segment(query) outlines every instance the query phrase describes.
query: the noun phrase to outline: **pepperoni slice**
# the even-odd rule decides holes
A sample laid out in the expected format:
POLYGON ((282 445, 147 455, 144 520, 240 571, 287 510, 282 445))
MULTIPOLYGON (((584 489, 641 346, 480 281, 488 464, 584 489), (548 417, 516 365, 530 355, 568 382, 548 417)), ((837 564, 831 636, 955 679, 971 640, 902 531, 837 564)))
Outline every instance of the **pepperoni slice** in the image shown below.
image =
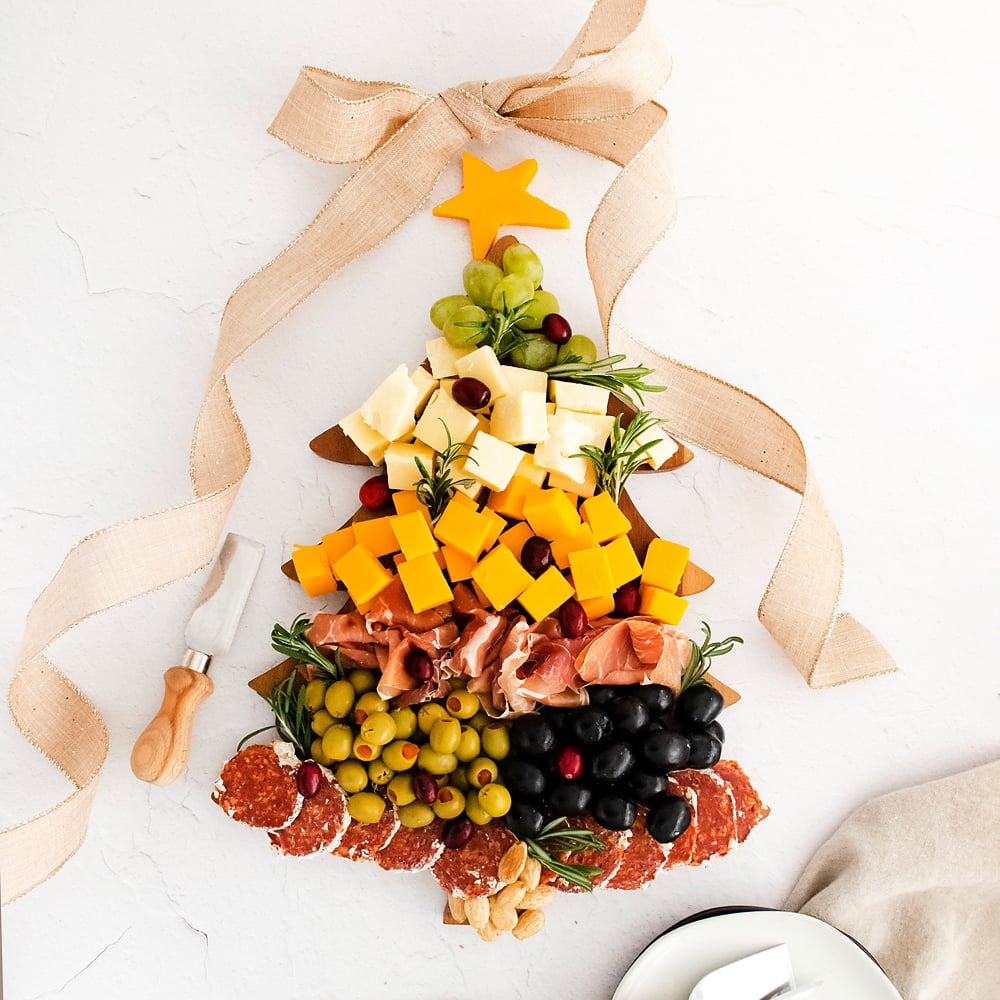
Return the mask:
MULTIPOLYGON (((630 830, 620 831, 612 831, 601 825, 589 813, 570 819, 572 828, 585 829, 595 834, 605 846, 598 850, 589 849, 570 853, 566 852, 559 855, 559 860, 575 864, 595 867, 600 869, 599 873, 590 878, 594 888, 604 887, 617 873, 632 835, 630 830)), ((543 869, 544 880, 561 891, 578 893, 586 890, 576 885, 543 869)))
POLYGON ((748 777, 738 763, 732 760, 721 760, 712 769, 729 784, 734 796, 736 835, 738 841, 743 842, 754 827, 769 814, 769 808, 762 803, 759 795, 752 785, 748 777))
POLYGON ((350 821, 346 805, 346 797, 337 783, 328 778, 314 797, 304 800, 297 817, 285 828, 269 832, 270 841, 278 852, 291 856, 304 857, 327 851, 340 841, 350 821))
POLYGON ((433 874, 444 891, 466 898, 493 895, 501 886, 498 869, 501 858, 517 839, 502 823, 493 822, 480 826, 474 826, 472 836, 461 848, 446 849, 433 867, 433 874))
POLYGON ((393 838, 400 826, 396 810, 388 804, 380 820, 376 823, 367 823, 351 822, 340 841, 334 846, 332 853, 338 857, 343 857, 353 861, 373 861, 378 854, 393 838))
POLYGON ((609 889, 626 890, 636 890, 651 882, 667 863, 664 847, 649 834, 645 826, 646 808, 642 807, 636 822, 632 828, 632 836, 626 847, 618 870, 604 886, 609 889))
POLYGON ((440 836, 444 826, 444 820, 437 819, 428 826, 420 828, 400 826, 392 838, 375 857, 375 862, 385 870, 414 872, 429 868, 438 860, 445 848, 440 836))
MULTIPOLYGON (((228 760, 223 767, 213 793, 213 799, 233 820, 257 828, 280 829, 290 824, 296 816, 302 803, 296 784, 294 767, 284 752, 280 758, 273 745, 249 745, 228 760)), ((276 744, 281 749, 285 744, 276 744)))

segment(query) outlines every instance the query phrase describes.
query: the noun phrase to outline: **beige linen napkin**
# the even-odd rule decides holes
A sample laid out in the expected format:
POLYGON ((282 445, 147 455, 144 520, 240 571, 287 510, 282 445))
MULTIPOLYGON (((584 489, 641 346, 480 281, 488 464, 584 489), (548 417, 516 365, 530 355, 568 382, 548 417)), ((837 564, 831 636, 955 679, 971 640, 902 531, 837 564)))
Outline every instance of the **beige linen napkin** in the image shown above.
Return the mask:
POLYGON ((785 904, 785 909, 798 910, 826 921, 853 936, 873 953, 905 1000, 997 1000, 1000 996, 1000 760, 969 771, 877 798, 856 809, 810 861, 785 904))

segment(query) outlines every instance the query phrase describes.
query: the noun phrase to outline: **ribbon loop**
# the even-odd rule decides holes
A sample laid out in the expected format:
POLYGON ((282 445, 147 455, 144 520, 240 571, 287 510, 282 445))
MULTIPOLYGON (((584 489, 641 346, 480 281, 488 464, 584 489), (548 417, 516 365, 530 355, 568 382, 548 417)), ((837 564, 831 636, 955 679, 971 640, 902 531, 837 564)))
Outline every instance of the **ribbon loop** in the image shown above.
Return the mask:
POLYGON ((515 122, 498 113, 496 107, 490 105, 486 98, 488 86, 485 82, 470 82, 448 89, 440 93, 440 97, 468 132, 471 138, 481 142, 488 143, 501 132, 515 125, 515 122))

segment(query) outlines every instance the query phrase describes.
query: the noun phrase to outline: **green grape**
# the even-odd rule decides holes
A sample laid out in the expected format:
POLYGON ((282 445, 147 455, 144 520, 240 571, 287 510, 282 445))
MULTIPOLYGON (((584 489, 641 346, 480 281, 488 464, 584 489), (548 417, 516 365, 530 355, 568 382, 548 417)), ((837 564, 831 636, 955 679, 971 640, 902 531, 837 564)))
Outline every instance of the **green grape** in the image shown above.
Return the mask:
POLYGON ((451 314, 445 322, 443 328, 444 335, 449 344, 457 348, 475 347, 478 343, 487 320, 487 315, 483 309, 475 305, 461 307, 451 314))
POLYGON ((578 356, 583 363, 592 364, 597 360, 597 349, 595 343, 588 337, 581 335, 573 335, 567 342, 558 348, 557 352, 556 363, 560 364, 566 362, 570 356, 578 356))
POLYGON ((546 315, 559 311, 559 304, 557 298, 549 291, 538 289, 517 322, 518 327, 530 331, 539 330, 546 315))
POLYGON ((482 259, 472 259, 464 267, 462 277, 466 294, 473 303, 479 306, 489 306, 495 289, 499 281, 503 278, 504 274, 500 267, 490 261, 482 259))
POLYGON ((541 285, 544 272, 543 266, 539 258, 531 248, 524 244, 519 243, 508 247, 503 254, 502 261, 504 273, 515 274, 528 278, 536 289, 541 285))
POLYGON ((449 295, 437 300, 430 308, 430 320, 437 329, 442 330, 446 321, 458 308, 474 304, 466 295, 449 295))
POLYGON ((506 360, 518 367, 536 370, 544 370, 555 363, 559 348, 543 335, 530 334, 526 336, 524 343, 520 344, 511 351, 506 360))
POLYGON ((534 297, 535 289, 530 279, 516 274, 503 275, 494 288, 490 304, 494 309, 507 313, 519 306, 530 301, 534 297))

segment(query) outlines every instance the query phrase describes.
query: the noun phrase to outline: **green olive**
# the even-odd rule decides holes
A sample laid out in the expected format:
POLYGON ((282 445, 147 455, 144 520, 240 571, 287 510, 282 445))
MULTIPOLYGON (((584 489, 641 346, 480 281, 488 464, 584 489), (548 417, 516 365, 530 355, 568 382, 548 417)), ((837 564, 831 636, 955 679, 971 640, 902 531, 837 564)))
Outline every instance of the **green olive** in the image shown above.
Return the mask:
POLYGON ((479 733, 481 734, 484 728, 493 721, 481 708, 475 715, 468 720, 468 724, 479 733))
POLYGON ((481 743, 480 734, 471 725, 461 726, 461 737, 458 745, 453 752, 460 762, 467 763, 481 755, 481 743))
POLYGON ((419 748, 417 744, 406 740, 395 740, 383 748, 382 757, 386 764, 395 771, 405 771, 416 765, 419 748))
POLYGON ((351 684, 357 694, 360 695, 372 691, 376 688, 378 680, 378 676, 375 671, 359 668, 348 671, 347 679, 351 684))
POLYGON ((481 807, 476 796, 466 795, 465 814, 474 825, 484 826, 492 821, 494 818, 481 807))
POLYGON ((465 770, 471 788, 480 789, 487 784, 497 781, 498 775, 497 763, 487 757, 479 756, 468 764, 465 770))
POLYGON ((448 695, 445 706, 449 714, 457 719, 470 719, 475 716, 482 706, 476 694, 467 690, 456 690, 448 695))
POLYGON ((382 786, 387 785, 395 775, 395 771, 388 766, 383 759, 370 762, 367 769, 368 777, 373 785, 382 786))
POLYGON ((417 713, 418 725, 419 729, 425 734, 429 734, 432 728, 434 723, 440 719, 448 718, 448 712, 442 704, 435 701, 431 701, 421 705, 417 713))
POLYGON ((360 823, 372 824, 380 821, 384 812, 386 804, 384 799, 376 793, 363 791, 351 795, 348 799, 348 811, 352 819, 360 823))
POLYGON ((417 759, 418 766, 432 775, 438 776, 451 774, 458 767, 458 761, 453 753, 438 753, 428 743, 420 748, 417 759))
POLYGON ((310 757, 317 763, 328 766, 333 762, 326 755, 323 751, 322 746, 322 737, 317 737, 311 741, 310 752, 310 757))
POLYGON ((406 740, 411 738, 417 730, 417 714, 411 707, 407 706, 393 710, 389 713, 396 724, 396 732, 397 738, 406 740))
POLYGON ((354 725, 360 726, 369 715, 376 713, 388 713, 388 703, 374 691, 370 691, 361 695, 355 703, 353 714, 354 725))
POLYGON ((453 785, 448 785, 439 790, 436 800, 432 805, 433 810, 438 817, 444 819, 452 819, 461 815, 464 811, 466 803, 466 797, 462 791, 453 785))
POLYGON ((508 729, 505 723, 499 722, 493 722, 481 732, 481 743, 484 754, 496 761, 504 760, 510 752, 510 742, 508 729))
POLYGON ((324 702, 326 710, 335 718, 346 718, 352 713, 356 695, 355 689, 347 679, 340 679, 329 686, 326 692, 324 702))
POLYGON ((318 736, 322 736, 330 726, 334 723, 334 719, 332 715, 324 709, 320 709, 313 714, 310 725, 313 732, 318 736))
POLYGON ((347 760, 337 765, 335 772, 335 778, 343 790, 349 794, 363 791, 368 785, 368 775, 367 768, 357 760, 347 760))
POLYGON ((367 763, 380 757, 382 748, 366 741, 359 734, 353 738, 352 755, 357 759, 367 763))
POLYGON ((452 775, 448 776, 448 781, 454 786, 464 792, 469 790, 470 786, 465 768, 458 768, 452 775))
POLYGON ((323 707, 327 686, 327 682, 319 678, 310 681, 306 686, 304 697, 304 704, 306 709, 312 713, 323 707))
POLYGON ((353 750, 354 734, 348 725, 340 723, 329 726, 323 736, 323 752, 330 761, 338 762, 347 760, 351 755, 353 750))
POLYGON ((407 805, 415 801, 415 793, 413 787, 413 775, 409 773, 397 773, 389 782, 386 791, 387 797, 395 806, 400 807, 407 805))
POLYGON ((480 787, 477 797, 479 804, 486 813, 495 818, 501 817, 507 814, 511 807, 511 797, 507 788, 496 782, 492 782, 480 787))
POLYGON ((410 828, 419 828, 429 826, 436 818, 433 809, 428 805, 414 801, 399 808, 398 815, 401 825, 410 828))
POLYGON ((460 743, 462 727, 460 722, 456 717, 436 720, 429 733, 429 746, 438 753, 451 754, 455 752, 460 743))
POLYGON ((375 745, 384 746, 396 738, 396 724, 387 712, 377 711, 367 716, 361 723, 359 733, 366 741, 375 745))

